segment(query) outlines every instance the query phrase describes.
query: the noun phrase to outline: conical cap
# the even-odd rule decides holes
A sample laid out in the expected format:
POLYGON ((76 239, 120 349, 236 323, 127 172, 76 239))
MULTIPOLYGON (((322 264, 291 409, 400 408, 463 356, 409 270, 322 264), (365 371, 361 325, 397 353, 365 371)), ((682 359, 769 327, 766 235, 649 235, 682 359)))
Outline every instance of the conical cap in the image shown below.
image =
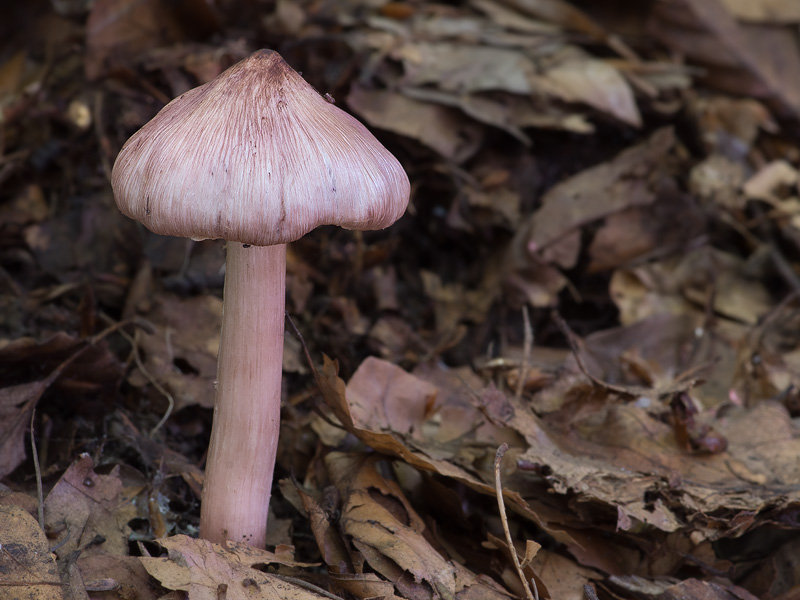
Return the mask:
POLYGON ((218 238, 261 246, 290 242, 322 224, 333 224, 352 229, 367 230, 388 227, 405 212, 409 195, 409 181, 400 164, 360 122, 323 98, 274 51, 261 50, 220 74, 217 78, 174 99, 125 143, 116 160, 111 177, 118 209, 156 233, 197 239, 218 238))

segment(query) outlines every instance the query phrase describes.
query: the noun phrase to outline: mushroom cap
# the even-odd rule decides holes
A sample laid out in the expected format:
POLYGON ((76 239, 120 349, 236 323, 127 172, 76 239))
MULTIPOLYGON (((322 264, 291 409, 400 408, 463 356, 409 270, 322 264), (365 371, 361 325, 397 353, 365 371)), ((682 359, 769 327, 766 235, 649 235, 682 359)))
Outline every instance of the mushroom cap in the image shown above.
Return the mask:
POLYGON ((325 99, 274 51, 260 50, 223 72, 213 80, 174 99, 125 143, 114 164, 111 183, 119 210, 156 233, 198 239, 217 238, 263 246, 294 241, 319 225, 334 224, 350 229, 367 230, 385 228, 397 220, 406 209, 410 188, 408 178, 400 164, 360 122, 325 99))

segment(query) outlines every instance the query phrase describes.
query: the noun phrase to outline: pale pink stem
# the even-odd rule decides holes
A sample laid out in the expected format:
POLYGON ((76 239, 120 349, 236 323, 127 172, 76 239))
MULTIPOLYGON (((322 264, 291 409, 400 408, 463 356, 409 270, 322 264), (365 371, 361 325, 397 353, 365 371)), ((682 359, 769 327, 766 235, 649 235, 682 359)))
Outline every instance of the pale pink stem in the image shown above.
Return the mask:
POLYGON ((217 392, 201 507, 200 536, 213 542, 232 540, 263 548, 265 543, 267 516, 279 431, 284 321, 286 245, 244 247, 239 243, 228 242, 222 328, 218 363, 217 392))

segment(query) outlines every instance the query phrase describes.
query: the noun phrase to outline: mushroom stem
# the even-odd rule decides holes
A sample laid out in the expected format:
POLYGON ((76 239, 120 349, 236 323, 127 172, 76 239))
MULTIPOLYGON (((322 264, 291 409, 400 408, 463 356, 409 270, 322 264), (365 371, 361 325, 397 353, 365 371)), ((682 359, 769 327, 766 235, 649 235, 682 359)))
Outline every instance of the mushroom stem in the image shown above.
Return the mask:
POLYGON ((228 242, 223 307, 223 318, 218 363, 217 390, 210 444, 207 460, 201 510, 200 536, 213 542, 232 540, 263 548, 265 544, 267 517, 279 431, 284 323, 286 245, 244 247, 241 243, 228 242))

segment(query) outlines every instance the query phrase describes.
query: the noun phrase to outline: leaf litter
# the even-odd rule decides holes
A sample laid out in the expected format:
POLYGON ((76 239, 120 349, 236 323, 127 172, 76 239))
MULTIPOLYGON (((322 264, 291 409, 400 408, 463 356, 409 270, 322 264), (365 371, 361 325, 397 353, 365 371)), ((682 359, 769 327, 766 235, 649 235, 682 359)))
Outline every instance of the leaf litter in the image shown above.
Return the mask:
POLYGON ((616 2, 570 3, 557 0, 474 1, 455 5, 411 2, 184 2, 180 7, 125 0, 20 4, 0 27, 9 49, 0 52, 0 549, 0 589, 34 598, 233 598, 279 596, 496 599, 528 596, 534 581, 540 598, 794 598, 800 581, 796 533, 800 528, 798 274, 800 211, 796 122, 800 105, 796 6, 791 0, 655 2, 620 11, 616 2), (414 190, 408 216, 386 232, 359 234, 322 228, 289 248, 286 305, 301 337, 286 334, 280 452, 269 524, 271 551, 195 540, 213 395, 223 276, 221 243, 160 239, 119 217, 106 179, 120 144, 172 97, 204 82, 260 46, 278 49, 311 83, 366 122, 409 171, 414 190))

